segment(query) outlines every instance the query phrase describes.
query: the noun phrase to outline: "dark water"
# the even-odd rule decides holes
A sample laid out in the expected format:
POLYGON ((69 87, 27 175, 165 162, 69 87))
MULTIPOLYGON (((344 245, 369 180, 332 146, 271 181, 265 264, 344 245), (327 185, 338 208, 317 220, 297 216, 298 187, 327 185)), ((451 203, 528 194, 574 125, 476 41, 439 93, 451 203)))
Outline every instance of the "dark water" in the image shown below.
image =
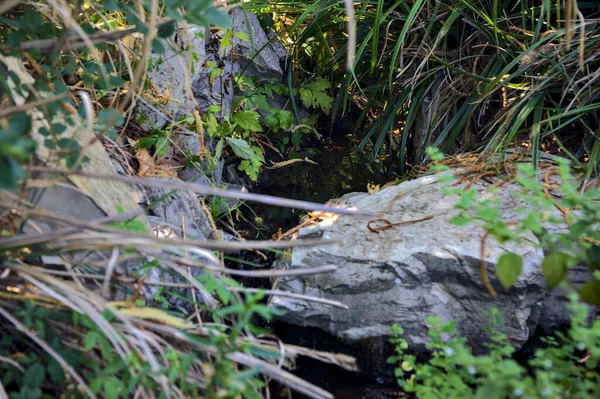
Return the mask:
MULTIPOLYGON (((322 144, 315 148, 320 153, 315 155, 308 151, 301 153, 300 158, 307 157, 318 165, 304 162, 278 169, 263 169, 257 186, 252 191, 259 193, 320 203, 324 203, 331 199, 338 198, 349 192, 367 192, 367 184, 378 184, 382 185, 393 179, 392 174, 385 171, 389 168, 384 159, 372 161, 370 151, 360 152, 355 151, 355 145, 350 136, 334 137, 332 144, 322 144)), ((264 219, 264 223, 272 235, 279 227, 284 231, 296 225, 304 211, 256 205, 251 205, 258 215, 264 219)))

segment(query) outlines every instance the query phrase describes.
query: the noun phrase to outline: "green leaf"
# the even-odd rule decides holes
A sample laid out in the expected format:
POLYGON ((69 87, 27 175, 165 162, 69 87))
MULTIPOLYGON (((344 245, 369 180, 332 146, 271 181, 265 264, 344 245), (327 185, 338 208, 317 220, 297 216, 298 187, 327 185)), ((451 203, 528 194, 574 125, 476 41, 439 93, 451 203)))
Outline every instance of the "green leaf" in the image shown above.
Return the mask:
POLYGON ((250 42, 248 34, 245 32, 235 32, 234 35, 235 37, 244 42, 250 42))
POLYGON ((260 115, 256 112, 252 111, 242 111, 234 114, 233 117, 234 121, 243 129, 247 131, 251 131, 258 132, 262 131, 262 128, 259 122, 260 115))
POLYGON ((217 144, 215 150, 215 159, 218 160, 221 158, 224 145, 224 141, 222 137, 217 144))
POLYGON ((331 86, 330 82, 322 78, 318 78, 313 82, 312 82, 308 85, 312 91, 324 91, 330 88, 331 86))
POLYGON ((297 148, 299 145, 301 140, 302 134, 303 133, 298 130, 296 130, 292 133, 291 138, 291 143, 294 148, 297 148))
POLYGON ((216 284, 215 289, 216 287, 216 292, 220 300, 223 304, 228 305, 230 301, 230 294, 228 290, 222 285, 220 284, 216 284))
POLYGON ((589 304, 596 306, 600 306, 600 280, 591 280, 586 283, 580 288, 579 293, 582 300, 589 304))
POLYGON ((103 381, 102 377, 99 377, 95 379, 90 383, 90 388, 93 393, 97 394, 100 390, 102 386, 103 382, 103 381))
POLYGON ((209 8, 205 13, 205 18, 214 26, 226 29, 231 29, 233 26, 231 20, 227 14, 218 8, 209 8))
POLYGON ((542 232, 541 213, 531 212, 533 213, 528 214, 526 218, 523 221, 523 226, 531 230, 534 234, 541 234, 542 232))
POLYGON ((117 399, 121 397, 120 393, 124 390, 124 386, 122 382, 115 378, 111 377, 105 379, 103 384, 105 397, 107 399, 117 399))
POLYGON ((162 137, 158 137, 155 144, 156 151, 156 155, 159 157, 163 155, 167 152, 168 148, 168 141, 166 138, 162 137))
POLYGON ((173 21, 169 21, 169 22, 162 25, 158 28, 157 33, 158 37, 163 38, 167 38, 171 36, 175 31, 175 22, 173 21))
POLYGON ((155 136, 150 136, 148 137, 140 138, 136 144, 137 149, 138 148, 144 148, 148 149, 152 147, 157 141, 157 137, 155 136))
POLYGON ((279 118, 278 120, 277 116, 272 113, 266 115, 264 122, 267 127, 272 130, 275 131, 279 129, 280 125, 279 118))
POLYGON ((165 53, 165 49, 161 39, 157 38, 155 38, 152 42, 152 52, 156 54, 163 54, 165 53))
POLYGON ((259 157, 245 140, 228 137, 224 138, 237 156, 243 159, 248 160, 253 160, 260 161, 259 157))
POLYGON ((106 360, 111 361, 113 358, 112 347, 108 339, 107 339, 103 336, 99 336, 99 342, 101 351, 103 356, 106 360))
POLYGON ((455 208, 457 208, 465 210, 469 210, 471 207, 474 201, 477 194, 476 190, 471 188, 471 189, 462 192, 460 200, 455 204, 455 208))
POLYGON ((212 105, 208 107, 206 112, 209 113, 215 113, 220 111, 221 109, 222 108, 218 105, 212 105))
POLYGON ((542 270, 548 289, 551 290, 561 283, 565 277, 567 270, 567 262, 569 258, 566 254, 560 252, 556 252, 550 254, 545 257, 543 261, 541 266, 542 270))
POLYGON ((458 215, 453 217, 448 220, 448 223, 458 226, 463 226, 467 224, 471 221, 471 219, 460 215, 458 215))
POLYGON ((41 386, 45 378, 45 368, 42 364, 38 363, 33 363, 25 372, 23 382, 26 385, 31 388, 37 388, 41 386))
POLYGON ((96 331, 89 331, 85 338, 84 345, 84 349, 87 351, 91 350, 96 344, 97 339, 99 335, 96 331))
POLYGON ((18 395, 15 395, 11 396, 17 399, 37 399, 41 398, 42 394, 42 392, 40 388, 32 388, 28 386, 22 386, 18 395))
POLYGON ((49 359, 47 371, 50 378, 53 383, 57 385, 62 386, 65 382, 65 374, 63 369, 61 365, 54 359, 49 359))
POLYGON ((281 129, 285 130, 289 130, 291 127, 293 123, 293 118, 292 113, 288 111, 283 110, 277 113, 277 115, 279 119, 281 129))
POLYGON ((522 270, 523 262, 522 257, 516 254, 512 253, 505 253, 499 257, 496 273, 500 281, 505 288, 509 288, 516 283, 519 277, 522 270))
POLYGON ((600 270, 600 245, 594 245, 588 249, 587 252, 587 262, 589 271, 592 273, 596 270, 600 270))
POLYGON ((8 157, 3 154, 0 154, 0 169, 3 173, 0 173, 0 189, 15 189, 17 186, 18 180, 24 178, 25 172, 21 165, 12 158, 8 157))

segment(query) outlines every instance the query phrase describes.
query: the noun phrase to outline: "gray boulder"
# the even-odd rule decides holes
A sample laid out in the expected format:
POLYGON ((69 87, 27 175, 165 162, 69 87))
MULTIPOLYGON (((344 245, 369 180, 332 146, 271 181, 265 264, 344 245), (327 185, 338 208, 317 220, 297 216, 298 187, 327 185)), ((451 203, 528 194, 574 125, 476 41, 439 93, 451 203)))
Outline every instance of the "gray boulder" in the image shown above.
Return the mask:
MULTIPOLYGON (((318 328, 346 342, 366 343, 368 348, 379 347, 389 341, 388 327, 395 323, 403 327, 411 349, 420 351, 428 341, 426 319, 430 316, 438 316, 445 321, 455 320, 461 334, 469 338, 478 351, 488 339, 486 328, 490 326, 489 309, 498 308, 504 325, 500 328, 515 347, 520 347, 533 333, 541 319, 550 325, 568 320, 568 314, 564 311, 565 297, 555 293, 552 304, 544 304, 547 294, 540 266, 545 253, 532 244, 499 243, 492 238, 486 239, 485 262, 488 276, 497 296, 492 298, 483 284, 480 272, 481 242, 485 232, 474 224, 458 227, 447 222, 459 212, 453 208, 457 198, 443 193, 441 188, 447 184, 439 181, 441 175, 424 177, 384 189, 374 194, 352 193, 332 202, 341 206, 367 210, 393 223, 408 222, 375 233, 369 229, 367 220, 343 216, 325 220, 299 230, 297 238, 320 238, 340 241, 337 245, 293 248, 290 257, 278 261, 278 267, 293 269, 330 264, 338 266, 338 270, 329 274, 283 278, 279 281, 278 289, 341 301, 350 307, 348 311, 298 299, 275 297, 271 304, 286 311, 283 321, 300 326, 318 328), (495 273, 498 257, 508 251, 521 255, 524 261, 522 273, 516 284, 508 290, 501 285, 495 273), (542 313, 549 310, 556 312, 551 315, 542 313)), ((502 199, 501 214, 509 220, 516 215, 516 208, 528 205, 510 195, 518 186, 506 184, 499 194, 502 199)), ((491 194, 484 185, 477 185, 480 199, 491 194)), ((535 243, 539 240, 531 234, 522 238, 535 243)), ((382 226, 381 222, 370 227, 382 226)))

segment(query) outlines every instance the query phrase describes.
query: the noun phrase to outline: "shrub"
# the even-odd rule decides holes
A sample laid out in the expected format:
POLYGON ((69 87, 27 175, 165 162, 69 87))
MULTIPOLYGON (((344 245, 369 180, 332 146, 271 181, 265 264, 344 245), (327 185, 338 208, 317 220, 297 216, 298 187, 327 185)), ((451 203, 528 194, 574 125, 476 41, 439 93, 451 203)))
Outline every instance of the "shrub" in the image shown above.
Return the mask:
POLYGON ((415 356, 406 353, 407 343, 401 336, 404 330, 397 326, 391 328, 396 355, 389 358, 389 362, 397 365, 395 372, 399 386, 405 391, 413 394, 420 399, 459 399, 478 398, 485 399, 523 398, 558 399, 595 397, 600 387, 600 374, 598 368, 598 361, 600 354, 600 320, 596 319, 592 324, 587 324, 587 305, 579 304, 571 297, 572 325, 566 334, 557 333, 555 337, 546 337, 543 341, 546 347, 537 349, 533 358, 529 359, 526 367, 513 359, 514 349, 505 336, 496 330, 498 312, 492 311, 491 341, 488 345, 489 354, 475 357, 465 338, 456 336, 456 322, 443 323, 437 318, 428 318, 430 342, 428 347, 432 352, 431 359, 425 363, 417 362, 415 356))

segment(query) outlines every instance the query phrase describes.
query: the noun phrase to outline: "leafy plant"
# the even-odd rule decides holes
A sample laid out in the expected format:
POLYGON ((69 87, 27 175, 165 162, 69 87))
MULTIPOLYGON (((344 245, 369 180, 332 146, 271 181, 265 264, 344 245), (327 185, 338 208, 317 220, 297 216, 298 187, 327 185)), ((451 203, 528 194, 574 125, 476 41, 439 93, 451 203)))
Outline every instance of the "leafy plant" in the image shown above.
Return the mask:
MULTIPOLYGON (((193 247, 147 235, 144 224, 112 215, 110 223, 85 223, 76 228, 42 233, 34 241, 21 230, 40 214, 53 215, 35 204, 10 202, 21 197, 2 192, 9 208, 21 210, 4 214, 1 221, 0 268, 0 317, 2 329, 0 340, 0 396, 28 399, 103 397, 110 399, 134 397, 147 398, 165 397, 258 398, 264 393, 263 375, 291 381, 291 374, 271 365, 280 359, 279 344, 262 339, 258 342, 249 335, 264 332, 254 325, 258 318, 269 319, 275 314, 262 302, 263 294, 247 289, 228 277, 214 276, 210 266, 196 278, 178 264, 194 263, 195 271, 205 270, 205 259, 218 263, 212 252, 193 247), (177 283, 157 282, 158 288, 147 281, 152 274, 165 268, 177 283), (186 300, 182 309, 172 307, 173 298, 186 300), (149 286, 156 288, 153 295, 141 295, 149 286), (204 256, 200 261, 191 253, 193 248, 204 256), (142 259, 133 267, 123 261, 142 259)), ((155 61, 125 49, 123 38, 135 32, 143 35, 143 49, 160 52, 160 38, 172 36, 177 21, 206 27, 231 25, 225 10, 214 7, 214 1, 202 0, 190 4, 180 0, 132 3, 112 0, 96 0, 85 2, 12 2, 0 5, 0 52, 25 68, 33 80, 21 81, 10 62, 0 62, 0 101, 0 188, 21 189, 24 195, 30 186, 22 167, 32 161, 37 144, 43 146, 48 159, 58 159, 71 169, 86 161, 77 135, 85 130, 93 140, 118 138, 115 126, 124 123, 124 111, 148 84, 144 79, 145 69, 155 61)), ((252 145, 253 132, 262 130, 254 110, 240 110, 228 118, 225 130, 216 130, 221 136, 221 152, 226 142, 238 156, 264 162, 261 149, 252 145)), ((162 131, 156 131, 139 145, 154 148, 159 155, 165 148, 166 138, 162 131)), ((304 388, 316 388, 306 382, 304 388)))
POLYGON ((329 114, 332 108, 333 99, 325 91, 330 88, 331 83, 322 78, 317 78, 316 80, 307 84, 299 89, 300 98, 303 104, 307 107, 320 108, 324 114, 329 114))
MULTIPOLYGON (((494 195, 483 200, 477 198, 477 189, 473 187, 466 190, 458 188, 445 188, 445 193, 459 196, 455 207, 460 210, 460 214, 449 221, 459 226, 471 223, 479 223, 487 233, 502 243, 508 241, 523 242, 524 233, 531 232, 537 236, 540 241, 536 245, 550 252, 544 259, 541 266, 548 288, 553 289, 559 285, 570 292, 576 291, 567 279, 567 269, 580 264, 586 264, 593 278, 578 290, 580 297, 590 304, 600 305, 600 254, 600 190, 593 187, 582 187, 582 181, 574 176, 567 160, 556 158, 556 165, 541 171, 537 170, 532 162, 522 162, 515 165, 516 173, 513 180, 518 186, 516 190, 510 191, 516 200, 521 200, 526 205, 515 210, 516 217, 507 220, 500 211, 501 203, 500 196, 494 195), (556 181, 547 180, 553 176, 557 177, 556 181)), ((519 255, 512 253, 506 253, 500 257, 496 272, 502 284, 508 288, 516 282, 520 274, 523 261, 519 255)), ((438 151, 431 148, 427 151, 434 161, 440 161, 444 156, 438 151)), ((446 166, 439 164, 433 168, 436 171, 448 170, 446 166)), ((493 194, 499 190, 491 187, 489 191, 493 194)))
POLYGON ((136 145, 137 149, 138 148, 154 149, 155 156, 159 157, 163 155, 168 151, 169 147, 169 143, 167 133, 161 129, 155 129, 147 136, 139 139, 136 145))
MULTIPOLYGON (((599 150, 597 113, 600 108, 595 72, 600 64, 598 56, 599 38, 598 8, 594 2, 544 0, 536 1, 449 1, 401 0, 354 3, 356 18, 357 48, 350 48, 347 38, 348 16, 343 2, 335 0, 304 2, 292 1, 270 2, 254 0, 243 3, 246 8, 263 14, 291 50, 295 73, 289 72, 290 86, 300 89, 301 97, 306 83, 316 78, 327 79, 334 91, 332 118, 347 114, 352 102, 362 110, 354 133, 361 139, 359 149, 373 148, 372 157, 388 153, 394 156, 400 175, 404 174, 408 165, 426 162, 425 148, 433 145, 446 153, 483 147, 500 152, 511 144, 525 142, 538 154, 544 150, 561 151, 577 164, 591 158, 589 170, 597 168, 599 150), (346 70, 344 61, 356 49, 352 72, 346 70)), ((304 92, 307 101, 316 101, 304 92)))
POLYGON ((545 347, 537 349, 533 358, 529 359, 527 367, 513 359, 514 349, 504 334, 498 332, 498 310, 491 311, 492 322, 490 330, 489 354, 475 357, 466 339, 457 335, 455 322, 442 323, 440 319, 433 317, 428 319, 430 343, 427 348, 432 351, 431 358, 426 362, 418 362, 416 356, 406 353, 407 343, 402 337, 403 329, 394 325, 390 330, 393 336, 390 341, 394 346, 396 355, 389 358, 387 362, 398 365, 395 372, 399 386, 406 392, 414 395, 420 399, 443 398, 498 398, 589 398, 600 388, 600 378, 597 355, 600 351, 600 319, 587 323, 587 306, 578 303, 574 295, 571 302, 572 324, 567 334, 557 333, 555 337, 547 337, 543 340, 545 347))

